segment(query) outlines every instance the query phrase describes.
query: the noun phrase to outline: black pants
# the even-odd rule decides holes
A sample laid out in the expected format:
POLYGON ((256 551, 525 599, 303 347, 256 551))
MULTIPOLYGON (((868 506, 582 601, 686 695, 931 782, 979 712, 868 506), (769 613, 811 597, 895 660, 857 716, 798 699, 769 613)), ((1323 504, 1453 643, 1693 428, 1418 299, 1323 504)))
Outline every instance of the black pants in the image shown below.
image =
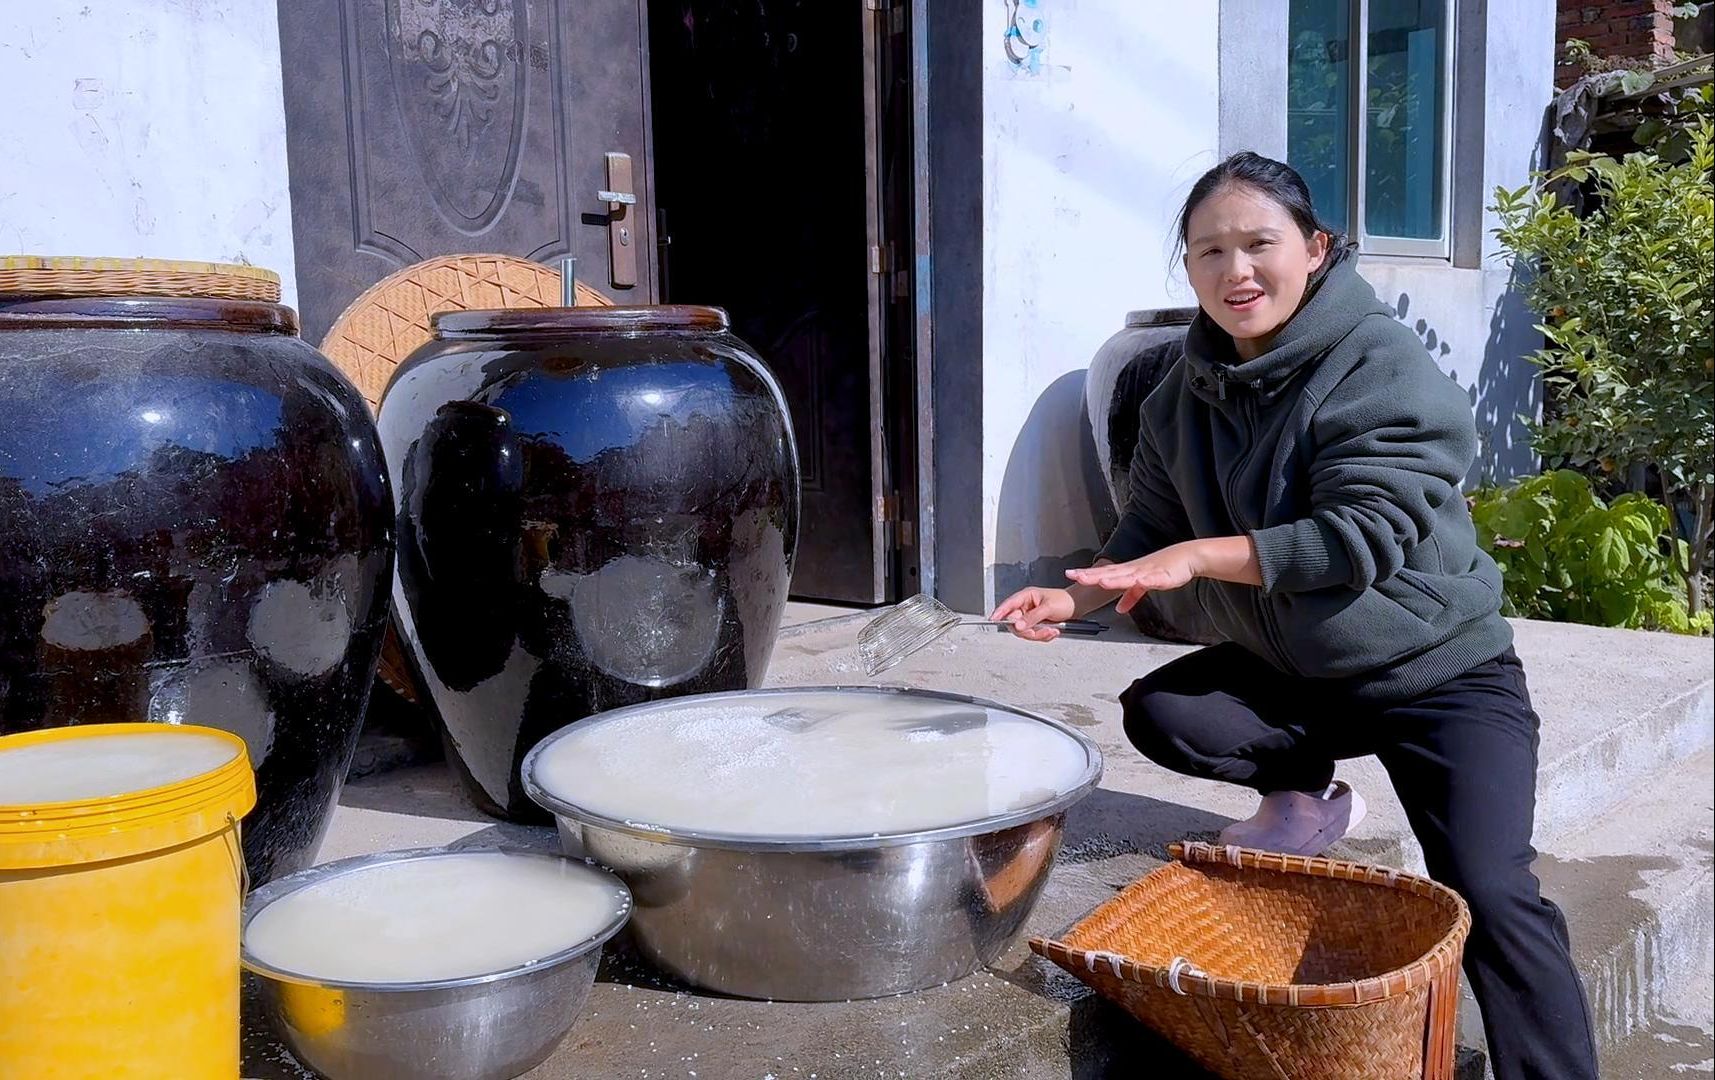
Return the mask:
POLYGON ((1522 666, 1511 650, 1414 699, 1395 703, 1364 702, 1318 681, 1284 675, 1236 644, 1222 644, 1179 658, 1133 684, 1121 698, 1128 737, 1150 760, 1179 773, 1249 786, 1259 791, 1320 791, 1332 780, 1336 760, 1375 754, 1385 766, 1434 878, 1460 892, 1470 906, 1473 922, 1463 964, 1480 1007, 1496 1080, 1596 1080, 1597 1066, 1587 1002, 1571 959, 1565 920, 1556 906, 1543 898, 1531 865, 1539 719, 1531 706, 1522 666))

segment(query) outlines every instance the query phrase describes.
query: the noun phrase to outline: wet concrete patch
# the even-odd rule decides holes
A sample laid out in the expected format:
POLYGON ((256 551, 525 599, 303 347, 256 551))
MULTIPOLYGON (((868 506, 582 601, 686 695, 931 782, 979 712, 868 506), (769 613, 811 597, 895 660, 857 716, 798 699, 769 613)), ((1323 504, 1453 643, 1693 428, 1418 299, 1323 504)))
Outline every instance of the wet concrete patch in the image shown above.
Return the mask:
POLYGON ((1074 703, 1028 703, 1021 706, 1024 710, 1058 719, 1070 725, 1081 728, 1094 728, 1102 725, 1093 708, 1074 703))
POLYGON ((1611 1045, 1624 1039, 1658 1012, 1667 977, 1659 947, 1661 922, 1656 910, 1637 894, 1648 886, 1644 875, 1677 869, 1682 864, 1664 856, 1620 855, 1570 861, 1543 854, 1534 865, 1546 897, 1578 912, 1572 940, 1575 958, 1582 971, 1599 1045, 1611 1045), (1591 897, 1601 897, 1600 903, 1589 903, 1591 897))

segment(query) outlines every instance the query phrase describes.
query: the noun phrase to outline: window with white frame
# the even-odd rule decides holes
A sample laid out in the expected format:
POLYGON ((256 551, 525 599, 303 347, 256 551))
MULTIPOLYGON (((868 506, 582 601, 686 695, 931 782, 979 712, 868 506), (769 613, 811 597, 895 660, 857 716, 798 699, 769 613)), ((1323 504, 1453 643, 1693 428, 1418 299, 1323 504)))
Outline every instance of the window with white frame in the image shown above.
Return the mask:
POLYGON ((1453 24, 1453 0, 1289 0, 1287 160, 1306 178, 1319 213, 1334 227, 1344 227, 1364 251, 1381 254, 1441 257, 1450 256, 1453 24))

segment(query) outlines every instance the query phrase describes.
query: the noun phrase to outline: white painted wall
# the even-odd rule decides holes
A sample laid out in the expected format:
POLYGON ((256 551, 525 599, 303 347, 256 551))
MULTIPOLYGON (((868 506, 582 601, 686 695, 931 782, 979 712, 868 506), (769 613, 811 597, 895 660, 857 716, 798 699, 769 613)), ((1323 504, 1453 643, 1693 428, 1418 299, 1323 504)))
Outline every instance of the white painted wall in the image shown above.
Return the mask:
POLYGON ((274 0, 8 0, 0 5, 0 139, 0 253, 169 258, 252 263, 281 274, 285 303, 296 304, 279 47, 274 0))
POLYGON ((1217 4, 1178 5, 1167 18, 1156 5, 1127 0, 1017 0, 989 0, 984 9, 983 470, 985 545, 989 600, 1030 578, 1046 581, 1099 546, 1092 494, 1102 482, 1081 439, 1083 369, 1130 309, 1181 305, 1190 292, 1169 280, 1172 220, 1191 183, 1214 162, 1218 135, 1217 4))

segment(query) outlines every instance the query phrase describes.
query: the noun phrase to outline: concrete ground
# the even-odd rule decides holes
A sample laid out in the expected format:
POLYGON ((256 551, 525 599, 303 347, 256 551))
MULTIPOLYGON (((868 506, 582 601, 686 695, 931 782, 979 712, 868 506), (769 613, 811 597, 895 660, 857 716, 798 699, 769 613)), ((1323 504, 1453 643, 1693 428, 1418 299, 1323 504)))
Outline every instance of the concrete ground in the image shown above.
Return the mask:
MULTIPOLYGON (((1710 640, 1520 622, 1517 641, 1543 722, 1538 834, 1544 889, 1566 909, 1598 1026, 1606 1076, 1635 1078, 1711 1073, 1709 1004, 1715 976, 1710 930, 1715 718, 1710 640)), ((561 1048, 530 1078, 685 1078, 1008 1077, 1203 1076, 1123 1014, 1026 950, 1021 940, 988 972, 923 993, 878 1001, 809 1005, 743 1001, 700 994, 668 983, 621 948, 611 949, 584 1015, 561 1048)), ((853 649, 864 615, 846 609, 794 605, 776 648, 769 685, 897 683, 992 697, 1060 718, 1094 737, 1108 759, 1102 786, 1069 814, 1063 852, 1027 932, 1053 934, 1156 865, 1173 839, 1207 838, 1251 807, 1246 793, 1168 773, 1143 760, 1123 739, 1116 696, 1130 681, 1187 649, 1148 641, 1123 624, 1101 638, 1036 646, 985 630, 959 631, 877 681, 864 677, 853 649)), ((494 823, 469 806, 440 764, 380 773, 348 784, 320 857, 324 860, 398 847, 501 842, 552 847, 551 831, 494 823)), ((1420 866, 1420 855, 1378 764, 1364 759, 1341 770, 1370 800, 1370 817, 1333 854, 1406 867, 1420 866)), ((265 1031, 247 1028, 245 1076, 263 1080, 305 1076, 265 1031)), ((1482 1043, 1474 1008, 1466 1008, 1463 1042, 1482 1043)), ((1481 1075, 1481 1056, 1467 1048, 1460 1076, 1481 1075)))
POLYGON ((865 620, 873 615, 872 610, 851 606, 794 600, 788 602, 784 611, 781 625, 783 633, 799 632, 808 627, 823 627, 835 620, 846 619, 865 620))

